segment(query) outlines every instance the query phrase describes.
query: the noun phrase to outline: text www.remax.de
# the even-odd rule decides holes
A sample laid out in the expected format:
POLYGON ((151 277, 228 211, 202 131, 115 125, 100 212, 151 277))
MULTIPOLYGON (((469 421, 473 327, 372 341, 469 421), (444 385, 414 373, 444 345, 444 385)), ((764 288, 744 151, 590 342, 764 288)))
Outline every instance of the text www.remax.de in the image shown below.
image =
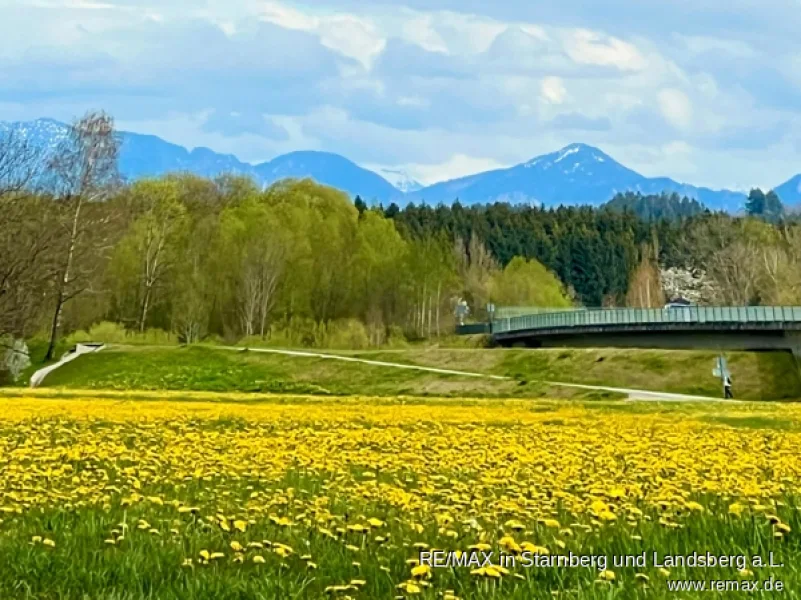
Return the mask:
POLYGON ((668 590, 677 592, 686 591, 703 592, 701 591, 722 592, 740 592, 753 593, 766 591, 777 592, 785 591, 784 583, 772 577, 765 580, 667 580, 666 583, 668 590))

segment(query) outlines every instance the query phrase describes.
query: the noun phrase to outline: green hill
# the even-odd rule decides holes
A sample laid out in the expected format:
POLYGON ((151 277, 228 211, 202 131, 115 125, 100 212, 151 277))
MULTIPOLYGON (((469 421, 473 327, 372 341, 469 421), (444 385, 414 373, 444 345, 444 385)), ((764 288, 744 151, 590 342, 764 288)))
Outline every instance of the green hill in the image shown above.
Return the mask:
MULTIPOLYGON (((338 355, 361 360, 499 376, 507 379, 483 378, 305 356, 296 356, 212 347, 138 347, 116 346, 71 362, 48 376, 43 386, 81 389, 213 391, 218 392, 266 392, 333 395, 517 397, 559 397, 586 396, 588 392, 544 383, 559 382, 718 397, 721 393, 719 381, 711 375, 716 353, 701 351, 630 350, 608 349, 466 349, 424 348, 369 352, 342 352, 338 355)), ((759 353, 727 352, 737 399, 771 400, 801 397, 801 382, 792 354, 772 352, 759 353)))

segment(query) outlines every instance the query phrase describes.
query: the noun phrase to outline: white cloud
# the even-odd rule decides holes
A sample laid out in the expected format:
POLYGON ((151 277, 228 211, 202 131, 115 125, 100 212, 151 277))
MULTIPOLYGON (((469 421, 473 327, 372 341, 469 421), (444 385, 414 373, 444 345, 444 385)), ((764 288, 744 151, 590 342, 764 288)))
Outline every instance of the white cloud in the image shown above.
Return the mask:
POLYGON ((692 125, 693 115, 693 107, 688 97, 682 91, 675 89, 664 89, 659 92, 658 97, 658 101, 661 112, 667 121, 672 125, 678 129, 687 129, 692 125))
POLYGON ((719 187, 737 181, 789 178, 801 161, 801 52, 787 0, 765 0, 757 9, 745 0, 734 0, 737 12, 720 2, 701 0, 692 8, 650 0, 573 0, 569 3, 479 2, 457 4, 452 0, 406 0, 372 3, 349 0, 204 0, 0 0, 0 118, 70 117, 96 107, 109 109, 128 128, 156 134, 188 146, 204 145, 254 161, 296 149, 322 149, 389 166, 411 165, 411 174, 429 182, 522 161, 577 140, 598 145, 634 168, 675 177, 692 175, 691 182, 719 187), (269 138, 270 122, 286 131, 288 139, 269 138), (204 130, 204 113, 217 115, 212 131, 204 130), (781 157, 765 161, 768 149, 781 149, 781 157))
POLYGON ((611 67, 615 67, 624 71, 639 71, 647 67, 647 62, 635 45, 616 38, 606 36, 600 33, 584 29, 579 29, 571 33, 565 41, 565 49, 570 58, 581 64, 611 67))
POLYGON ((484 52, 489 48, 496 37, 506 29, 507 25, 495 20, 468 14, 463 14, 450 11, 444 11, 433 14, 430 27, 435 30, 448 52, 455 54, 472 55, 484 52))
POLYGON ((425 185, 467 176, 478 172, 501 168, 507 166, 493 159, 470 156, 463 154, 455 154, 445 161, 437 164, 406 164, 401 166, 411 177, 425 185))
POLYGON ((323 20, 318 28, 323 45, 361 62, 365 67, 369 67, 374 59, 385 47, 386 41, 377 30, 374 24, 367 20, 361 19, 352 15, 337 15, 328 19, 323 20))
POLYGON ((561 78, 552 76, 544 78, 541 85, 542 97, 548 102, 552 104, 558 105, 563 103, 567 95, 567 91, 561 78))
POLYGON ((421 14, 404 21, 401 28, 403 38, 414 43, 422 48, 431 52, 435 52, 448 53, 448 46, 433 26, 434 20, 433 15, 421 14))
POLYGON ((283 3, 269 1, 260 3, 260 15, 262 19, 288 29, 295 29, 305 31, 315 31, 321 22, 319 17, 309 15, 302 11, 294 8, 283 3))
POLYGON ((285 28, 317 33, 323 45, 351 58, 358 60, 366 67, 370 66, 373 60, 384 48, 386 42, 372 21, 353 14, 343 13, 328 14, 317 16, 283 3, 272 1, 260 4, 260 15, 263 20, 285 28))
POLYGON ((733 58, 753 58, 756 54, 754 48, 749 44, 740 40, 735 40, 706 36, 688 36, 677 34, 676 37, 692 54, 704 54, 710 52, 721 52, 726 54, 733 58))

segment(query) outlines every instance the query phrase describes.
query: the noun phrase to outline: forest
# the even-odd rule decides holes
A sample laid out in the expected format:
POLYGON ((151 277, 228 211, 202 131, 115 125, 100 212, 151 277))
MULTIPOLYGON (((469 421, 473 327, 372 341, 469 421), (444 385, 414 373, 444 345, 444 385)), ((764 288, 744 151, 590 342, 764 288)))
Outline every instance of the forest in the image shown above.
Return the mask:
POLYGON ((138 336, 156 340, 234 343, 253 339, 278 345, 369 347, 452 335, 457 304, 466 300, 473 319, 486 319, 486 304, 556 308, 576 306, 660 306, 674 294, 707 304, 799 304, 801 298, 801 226, 779 211, 765 212, 765 194, 751 193, 748 216, 709 213, 684 199, 628 196, 602 207, 543 208, 511 205, 372 207, 339 191, 307 180, 285 180, 263 190, 247 178, 229 174, 212 180, 186 174, 122 182, 116 168, 119 146, 111 116, 92 112, 74 122, 63 144, 45 154, 12 132, 0 139, 0 337, 7 348, 17 340, 43 340, 52 359, 61 340, 90 340, 100 328, 126 339, 138 336))

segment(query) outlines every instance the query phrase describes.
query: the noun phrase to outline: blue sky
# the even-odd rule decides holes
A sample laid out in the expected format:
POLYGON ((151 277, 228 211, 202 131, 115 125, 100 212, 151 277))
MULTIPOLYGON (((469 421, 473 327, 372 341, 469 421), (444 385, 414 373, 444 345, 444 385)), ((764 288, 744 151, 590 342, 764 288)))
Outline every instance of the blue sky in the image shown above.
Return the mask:
POLYGON ((0 0, 0 121, 48 117, 68 120, 94 107, 112 112, 121 129, 154 134, 189 147, 204 145, 255 163, 295 149, 336 151, 368 167, 399 167, 426 183, 524 161, 576 141, 596 145, 626 165, 650 176, 666 175, 702 186, 740 188, 777 185, 801 171, 801 0, 565 0, 558 2, 451 0, 401 0, 393 3, 329 0, 302 3, 252 0, 0 0))

